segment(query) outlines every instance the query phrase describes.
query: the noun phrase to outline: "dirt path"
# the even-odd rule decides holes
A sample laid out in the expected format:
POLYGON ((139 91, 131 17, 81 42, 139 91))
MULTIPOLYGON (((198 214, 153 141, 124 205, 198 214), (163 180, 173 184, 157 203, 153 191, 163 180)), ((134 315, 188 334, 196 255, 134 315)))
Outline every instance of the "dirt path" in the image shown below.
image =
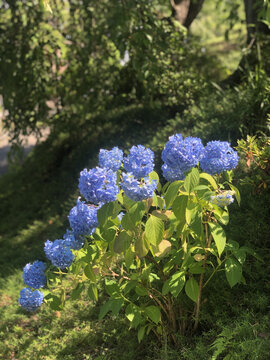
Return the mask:
MULTIPOLYGON (((9 142, 8 134, 0 130, 0 176, 6 173, 7 172, 9 167, 8 162, 8 153, 10 149, 11 144, 9 142)), ((31 136, 23 137, 23 156, 25 157, 33 148, 37 143, 37 138, 33 135, 29 135, 31 136)), ((39 140, 39 142, 45 140, 50 132, 48 131, 50 130, 46 129, 42 132, 42 136, 39 140)))

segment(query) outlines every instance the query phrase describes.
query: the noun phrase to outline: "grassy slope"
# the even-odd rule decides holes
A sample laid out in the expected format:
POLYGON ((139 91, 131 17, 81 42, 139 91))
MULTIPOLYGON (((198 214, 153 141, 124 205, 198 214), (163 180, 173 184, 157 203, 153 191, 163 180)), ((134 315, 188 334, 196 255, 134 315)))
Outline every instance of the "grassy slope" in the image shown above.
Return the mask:
MULTIPOLYGON (((0 353, 3 359, 62 359, 67 360, 74 359, 121 359, 125 360, 138 359, 215 359, 212 355, 216 352, 233 354, 231 359, 247 359, 267 360, 270 347, 269 332, 269 316, 267 310, 270 304, 267 294, 270 283, 264 273, 264 265, 249 259, 246 269, 248 287, 241 285, 230 291, 227 284, 217 277, 215 283, 206 291, 205 296, 208 300, 201 315, 201 327, 197 336, 192 339, 183 338, 181 349, 167 349, 160 347, 150 338, 138 346, 134 331, 127 333, 125 320, 120 317, 97 322, 98 307, 85 300, 69 303, 63 312, 53 312, 45 307, 36 315, 27 314, 17 306, 18 291, 24 286, 21 277, 23 264, 36 259, 44 259, 43 244, 46 239, 54 239, 62 236, 67 224, 66 216, 73 205, 77 196, 77 179, 80 171, 84 166, 95 167, 99 147, 119 145, 123 148, 140 143, 148 144, 159 153, 168 135, 181 129, 186 134, 191 133, 189 128, 184 129, 182 122, 163 122, 171 115, 165 112, 131 108, 111 115, 110 131, 106 130, 101 134, 88 134, 81 138, 67 141, 63 135, 61 139, 50 140, 36 149, 27 160, 23 168, 0 179, 1 219, 1 230, 0 331, 0 353), (209 345, 216 341, 216 347, 211 350, 209 345), (214 298, 212 294, 214 289, 218 290, 214 298)), ((248 188, 241 210, 234 206, 230 236, 243 242, 250 233, 254 242, 263 244, 266 263, 269 257, 265 251, 270 244, 262 241, 269 234, 265 222, 269 215, 266 210, 259 216, 259 209, 267 204, 266 200, 259 196, 255 202, 248 188), (257 223, 250 221, 256 216, 257 223), (239 220, 242 225, 239 234, 239 220)))

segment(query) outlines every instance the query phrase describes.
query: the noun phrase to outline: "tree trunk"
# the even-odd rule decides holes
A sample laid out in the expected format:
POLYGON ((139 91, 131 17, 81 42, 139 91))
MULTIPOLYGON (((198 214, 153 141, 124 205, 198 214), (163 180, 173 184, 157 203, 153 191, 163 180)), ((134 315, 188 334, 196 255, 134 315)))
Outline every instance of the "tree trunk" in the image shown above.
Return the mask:
POLYGON ((264 4, 264 0, 244 0, 246 20, 247 34, 246 42, 249 49, 248 53, 243 56, 235 72, 222 82, 221 86, 232 86, 240 83, 246 75, 247 69, 254 70, 256 66, 261 61, 267 74, 270 73, 270 63, 267 58, 268 58, 267 54, 269 54, 270 42, 270 38, 266 38, 270 35, 270 30, 264 23, 259 20, 259 13, 261 9, 263 9, 264 4), (259 46, 260 48, 260 55, 258 55, 256 43, 258 37, 264 37, 263 41, 260 40, 259 46))
POLYGON ((251 44, 250 43, 257 33, 262 33, 266 35, 270 35, 270 31, 268 27, 258 19, 259 11, 263 8, 264 4, 264 0, 244 0, 245 10, 246 19, 247 33, 247 44, 251 44))
POLYGON ((184 26, 187 28, 191 27, 190 26, 201 10, 204 2, 204 0, 169 0, 171 1, 172 9, 172 16, 184 26))

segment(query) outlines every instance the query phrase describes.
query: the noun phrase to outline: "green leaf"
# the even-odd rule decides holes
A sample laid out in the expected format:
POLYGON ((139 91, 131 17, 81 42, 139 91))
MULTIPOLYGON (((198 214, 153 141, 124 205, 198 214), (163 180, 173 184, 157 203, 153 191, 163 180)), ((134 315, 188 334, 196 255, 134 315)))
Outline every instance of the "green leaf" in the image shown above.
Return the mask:
POLYGON ((205 272, 205 269, 203 267, 201 262, 195 262, 189 265, 189 272, 192 274, 201 274, 205 272))
POLYGON ((113 249, 115 252, 120 254, 122 252, 126 251, 129 247, 131 243, 132 239, 132 237, 128 235, 129 234, 125 231, 121 231, 115 239, 113 247, 113 249))
POLYGON ((184 186, 185 190, 189 193, 192 192, 195 187, 199 184, 200 178, 200 174, 197 168, 192 168, 192 169, 185 178, 184 182, 184 186))
POLYGON ((248 254, 254 257, 258 260, 262 262, 264 262, 262 258, 252 249, 246 246, 244 246, 239 249, 242 250, 243 250, 248 254))
POLYGON ((124 192, 123 194, 123 203, 125 207, 125 208, 130 209, 136 202, 129 198, 129 196, 128 198, 124 192))
POLYGON ((88 294, 89 298, 93 301, 97 301, 98 299, 98 292, 96 284, 92 283, 89 286, 88 290, 88 294))
POLYGON ((152 215, 157 217, 161 219, 162 220, 167 221, 168 219, 168 217, 165 212, 164 212, 160 210, 153 210, 152 213, 152 215))
POLYGON ((133 221, 132 220, 130 215, 128 214, 130 213, 126 213, 123 217, 121 223, 122 226, 125 230, 130 231, 135 231, 135 226, 133 221))
POLYGON ((227 225, 229 222, 229 213, 225 210, 222 209, 217 206, 215 206, 215 208, 214 215, 217 220, 224 225, 227 225))
POLYGON ((149 179, 153 180, 157 180, 157 185, 159 182, 159 178, 158 174, 154 171, 153 170, 150 174, 149 172, 148 178, 149 176, 149 179))
POLYGON ((109 217, 113 217, 118 215, 117 214, 115 215, 115 206, 116 204, 118 208, 119 207, 119 205, 121 210, 121 206, 118 204, 114 202, 110 202, 105 204, 99 209, 98 208, 97 214, 98 222, 100 227, 103 227, 109 218, 109 217))
POLYGON ((215 180, 212 176, 207 173, 201 173, 200 176, 200 178, 207 180, 211 185, 212 186, 214 190, 217 190, 218 188, 217 184, 215 180))
POLYGON ((160 258, 166 256, 171 250, 171 245, 170 241, 164 239, 159 243, 158 247, 152 246, 155 256, 160 257, 160 258))
POLYGON ((142 326, 144 327, 140 327, 138 331, 138 336, 137 334, 138 338, 138 342, 140 343, 142 340, 144 336, 145 332, 146 326, 142 326))
POLYGON ((158 245, 161 241, 163 239, 164 231, 164 225, 162 220, 156 217, 151 215, 147 221, 145 227, 145 234, 149 242, 155 246, 159 246, 158 245))
POLYGON ((72 300, 76 300, 80 297, 81 293, 82 292, 84 288, 84 284, 83 283, 79 283, 76 287, 71 293, 71 296, 72 300))
POLYGON ((246 252, 242 249, 240 249, 235 252, 233 254, 241 265, 243 265, 246 259, 246 252))
POLYGON ((172 275, 170 279, 166 280, 162 288, 162 294, 165 295, 169 292, 176 298, 183 288, 185 283, 185 274, 183 270, 181 270, 172 275))
POLYGON ((197 282, 194 278, 190 278, 186 283, 185 287, 185 291, 188 297, 193 301, 197 303, 199 292, 199 287, 197 282))
POLYGON ((135 289, 136 294, 140 296, 147 296, 148 294, 147 289, 141 285, 139 284, 138 284, 135 289))
POLYGON ((100 310, 98 319, 100 320, 110 311, 112 311, 113 314, 116 315, 118 314, 121 308, 124 304, 124 300, 121 298, 117 298, 119 299, 110 299, 109 301, 102 305, 100 310))
POLYGON ((131 323, 131 328, 137 328, 138 325, 143 323, 144 321, 143 317, 142 317, 139 309, 136 305, 130 304, 126 307, 126 316, 131 323))
POLYGON ((183 181, 176 181, 172 183, 171 183, 168 188, 164 196, 165 200, 166 208, 168 209, 172 204, 178 193, 178 191, 180 187, 183 183, 183 181))
POLYGON ((84 272, 87 278, 91 280, 92 282, 96 282, 96 277, 91 266, 89 265, 87 265, 84 270, 84 272))
POLYGON ((185 217, 186 215, 186 221, 189 226, 194 216, 198 211, 199 205, 196 203, 189 201, 187 204, 186 208, 186 212, 185 217))
POLYGON ((125 263, 127 270, 129 270, 131 265, 133 264, 135 254, 132 251, 130 247, 125 253, 125 263))
POLYGON ((172 205, 172 209, 177 219, 178 218, 180 220, 185 221, 185 217, 186 209, 188 201, 188 196, 182 195, 181 196, 177 196, 172 205))
POLYGON ((140 222, 145 213, 145 204, 142 202, 137 202, 129 209, 129 213, 131 221, 136 225, 140 222))
POLYGON ((159 196, 157 196, 158 208, 159 206, 160 210, 163 210, 165 206, 165 202, 164 198, 163 198, 159 196))
POLYGON ((230 286, 232 287, 241 281, 242 275, 242 267, 238 261, 232 258, 229 258, 225 263, 225 271, 226 277, 228 281, 230 286))
POLYGON ((161 318, 161 314, 160 309, 156 306, 149 306, 145 308, 145 312, 148 317, 156 324, 158 324, 159 321, 160 323, 161 318))
POLYGON ((146 237, 142 235, 143 236, 141 236, 135 240, 135 251, 136 255, 140 258, 142 258, 146 256, 149 250, 149 245, 146 237))
POLYGON ((114 281, 116 280, 109 279, 111 280, 105 279, 105 289, 109 296, 114 297, 114 298, 119 297, 120 291, 119 285, 114 281))
POLYGON ((220 257, 225 247, 226 243, 226 235, 223 229, 219 224, 209 223, 210 230, 214 240, 217 247, 218 252, 219 256, 220 257))
POLYGON ((117 228, 115 226, 104 230, 101 235, 102 235, 103 240, 107 242, 110 242, 114 240, 116 234, 117 228))
POLYGON ((239 206, 240 206, 241 199, 239 190, 233 185, 230 183, 228 183, 232 191, 236 192, 235 193, 234 195, 236 199, 239 206))
POLYGON ((53 295, 50 297, 54 299, 52 300, 54 301, 50 302, 50 308, 53 310, 62 310, 62 303, 60 298, 54 295, 53 295))

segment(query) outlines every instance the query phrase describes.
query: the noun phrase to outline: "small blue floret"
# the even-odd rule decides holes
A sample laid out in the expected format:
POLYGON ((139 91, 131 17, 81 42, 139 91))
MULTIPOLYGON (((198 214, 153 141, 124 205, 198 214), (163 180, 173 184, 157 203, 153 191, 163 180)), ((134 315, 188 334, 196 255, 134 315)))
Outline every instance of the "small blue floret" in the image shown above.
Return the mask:
POLYGON ((140 181, 135 178, 132 173, 126 173, 128 174, 123 173, 123 179, 121 183, 120 184, 124 192, 128 197, 134 201, 138 201, 145 200, 154 196, 154 191, 156 188, 157 184, 157 180, 151 180, 147 177, 140 181))
POLYGON ((29 264, 26 264, 23 270, 23 279, 25 284, 35 289, 43 288, 46 284, 46 277, 44 272, 46 268, 46 266, 44 262, 40 261, 36 261, 32 264, 28 263, 29 264))
POLYGON ((21 306, 26 310, 32 312, 36 311, 41 305, 42 303, 44 298, 44 294, 40 291, 37 290, 33 291, 32 290, 28 288, 25 288, 20 291, 20 297, 18 301, 21 306))
POLYGON ((79 184, 79 188, 80 192, 84 197, 88 201, 94 204, 105 203, 115 201, 118 193, 119 189, 116 183, 117 179, 116 173, 111 170, 96 167, 88 171, 85 169, 80 173, 79 184))
POLYGON ((109 169, 115 172, 120 168, 123 158, 123 151, 118 148, 119 147, 114 147, 113 149, 109 151, 110 150, 101 149, 99 153, 99 166, 102 168, 109 169))
POLYGON ((123 164, 126 171, 132 174, 135 178, 139 179, 148 175, 149 175, 149 173, 153 171, 154 167, 154 154, 152 150, 141 145, 137 145, 139 146, 132 146, 127 157, 124 158, 123 164))
POLYGON ((163 173, 165 178, 170 181, 181 180, 183 179, 183 174, 189 170, 197 165, 203 155, 204 148, 201 139, 194 137, 188 137, 184 139, 181 134, 176 134, 176 135, 169 137, 169 141, 165 145, 164 149, 162 153, 162 160, 164 161, 165 169, 163 166, 163 173))
POLYGON ((94 205, 88 205, 83 202, 78 197, 77 204, 71 210, 68 217, 70 225, 73 231, 76 240, 80 240, 81 236, 91 235, 95 230, 98 225, 97 214, 98 207, 94 205))
POLYGON ((203 157, 200 162, 200 165, 203 171, 213 175, 221 173, 221 172, 233 169, 237 166, 239 158, 236 151, 234 151, 228 142, 216 141, 211 141, 207 143, 205 148, 203 157))

